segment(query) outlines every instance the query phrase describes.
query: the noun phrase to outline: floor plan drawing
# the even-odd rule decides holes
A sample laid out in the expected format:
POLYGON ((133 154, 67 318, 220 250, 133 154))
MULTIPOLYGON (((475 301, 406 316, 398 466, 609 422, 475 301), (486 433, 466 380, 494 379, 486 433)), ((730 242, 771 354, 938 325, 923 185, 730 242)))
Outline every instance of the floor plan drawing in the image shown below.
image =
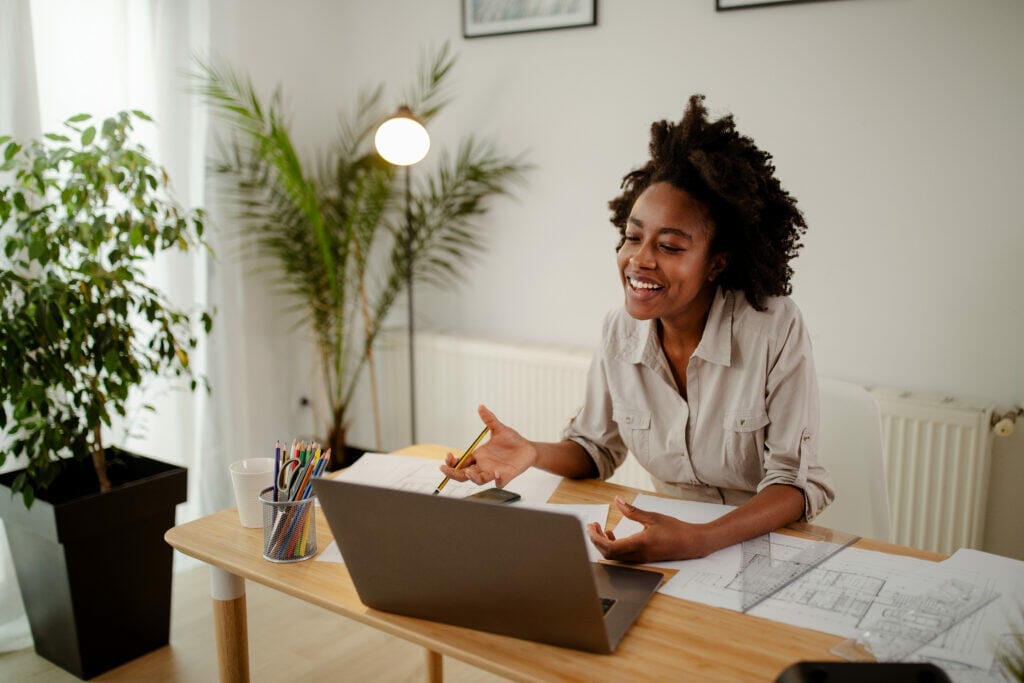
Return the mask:
MULTIPOLYGON (((959 562, 942 563, 848 547, 796 579, 747 612, 752 615, 833 634, 853 640, 872 628, 886 627, 889 639, 899 637, 902 648, 912 643, 918 657, 956 663, 958 679, 975 682, 1002 680, 993 664, 995 647, 992 634, 1005 631, 990 624, 998 600, 961 620, 953 619, 957 610, 1002 593, 1013 594, 992 578, 983 552, 959 562)), ((743 609, 743 593, 754 591, 750 584, 760 572, 779 572, 774 566, 800 556, 813 541, 783 534, 773 533, 693 561, 657 563, 679 571, 659 590, 673 596, 739 611, 743 609)), ((687 520, 690 504, 640 495, 634 505, 687 520)), ((1004 573, 1018 575, 1021 564, 1010 562, 1004 573)), ((615 529, 619 537, 633 532, 629 526, 615 529)), ((714 517, 709 510, 699 509, 702 521, 714 517)))
POLYGON ((884 580, 876 577, 864 576, 848 572, 822 568, 821 570, 810 572, 805 579, 786 587, 776 595, 777 599, 817 609, 824 609, 841 616, 861 620, 880 594, 885 584, 884 580))

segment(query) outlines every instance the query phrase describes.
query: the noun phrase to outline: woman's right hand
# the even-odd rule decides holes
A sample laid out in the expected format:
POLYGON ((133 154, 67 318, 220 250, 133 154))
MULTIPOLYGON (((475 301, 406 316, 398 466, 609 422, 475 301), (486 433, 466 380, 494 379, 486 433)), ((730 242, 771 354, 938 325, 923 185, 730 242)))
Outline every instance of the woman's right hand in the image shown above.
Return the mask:
POLYGON ((534 443, 526 439, 513 429, 503 424, 483 404, 477 408, 479 416, 490 432, 490 439, 474 451, 458 470, 454 469, 459 458, 449 452, 440 470, 447 476, 456 481, 471 481, 479 485, 493 482, 496 487, 503 487, 514 478, 536 463, 538 455, 534 443))

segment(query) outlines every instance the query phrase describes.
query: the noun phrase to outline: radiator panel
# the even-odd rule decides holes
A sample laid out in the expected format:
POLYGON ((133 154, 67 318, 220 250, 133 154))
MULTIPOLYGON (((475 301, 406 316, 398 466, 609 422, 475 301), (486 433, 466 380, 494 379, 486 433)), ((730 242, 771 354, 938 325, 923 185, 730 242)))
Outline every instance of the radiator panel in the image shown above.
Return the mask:
POLYGON ((978 548, 982 543, 986 496, 988 489, 991 464, 991 405, 940 396, 917 394, 886 388, 870 388, 881 409, 883 428, 883 452, 886 464, 894 542, 948 554, 961 547, 978 548))

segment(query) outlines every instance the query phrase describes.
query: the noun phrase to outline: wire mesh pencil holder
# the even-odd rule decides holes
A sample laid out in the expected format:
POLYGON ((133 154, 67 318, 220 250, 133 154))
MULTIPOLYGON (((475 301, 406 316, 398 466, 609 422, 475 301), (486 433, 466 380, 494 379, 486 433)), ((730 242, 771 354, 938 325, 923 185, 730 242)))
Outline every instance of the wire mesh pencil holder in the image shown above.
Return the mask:
POLYGON ((261 491, 259 498, 262 507, 263 519, 263 557, 269 561, 281 563, 295 562, 310 558, 317 553, 314 497, 292 501, 284 500, 274 501, 274 487, 270 487, 261 491))

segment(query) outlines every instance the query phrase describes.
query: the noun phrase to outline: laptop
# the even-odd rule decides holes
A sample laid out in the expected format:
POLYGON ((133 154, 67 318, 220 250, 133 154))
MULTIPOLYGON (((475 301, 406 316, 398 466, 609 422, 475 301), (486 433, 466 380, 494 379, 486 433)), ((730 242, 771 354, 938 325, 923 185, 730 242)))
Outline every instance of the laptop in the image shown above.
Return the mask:
POLYGON ((519 506, 461 499, 318 478, 312 483, 361 601, 370 608, 596 653, 612 653, 664 578, 660 572, 589 561, 581 522, 575 516, 519 506))

